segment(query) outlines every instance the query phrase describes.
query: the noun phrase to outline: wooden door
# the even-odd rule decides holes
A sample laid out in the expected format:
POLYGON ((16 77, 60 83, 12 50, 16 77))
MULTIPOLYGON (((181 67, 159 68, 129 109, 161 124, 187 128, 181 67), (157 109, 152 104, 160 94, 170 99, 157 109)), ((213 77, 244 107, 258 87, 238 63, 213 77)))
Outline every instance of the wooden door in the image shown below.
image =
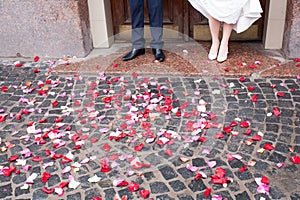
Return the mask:
MULTIPOLYGON (((124 37, 128 39, 129 35, 127 35, 131 29, 131 23, 130 10, 128 0, 111 0, 111 5, 113 25, 114 33, 117 37, 117 39, 124 39, 124 37), (123 32, 128 32, 124 34, 126 35, 120 36, 122 35, 118 34, 123 32)), ((184 17, 183 12, 183 2, 186 0, 163 0, 163 18, 164 28, 171 29, 180 33, 183 33, 183 21, 184 17)), ((145 27, 149 27, 149 20, 148 11, 147 7, 146 0, 144 4, 145 6, 144 11, 145 27)), ((164 32, 164 37, 176 37, 179 35, 173 36, 175 35, 167 35, 166 36, 164 32)))
MULTIPOLYGON (((207 41, 211 40, 210 32, 208 24, 208 20, 196 10, 189 4, 188 3, 187 15, 188 15, 186 23, 188 23, 187 33, 188 35, 196 40, 207 41)), ((249 29, 242 33, 238 34, 234 31, 232 32, 231 36, 231 40, 240 40, 247 41, 262 40, 263 31, 264 25, 264 17, 266 10, 266 1, 268 0, 260 0, 262 8, 264 12, 261 18, 252 25, 249 29)))
MULTIPOLYGON (((196 10, 195 10, 187 0, 163 0, 164 24, 164 28, 175 30, 169 34, 164 32, 164 38, 173 39, 181 39, 182 36, 185 35, 199 41, 209 41, 211 38, 209 29, 208 24, 208 20, 196 10), (184 34, 174 34, 176 31, 184 34)), ((128 0, 111 0, 112 17, 114 30, 114 34, 117 38, 115 39, 126 40, 130 40, 131 36, 130 35, 131 25, 130 12, 128 0), (123 35, 118 33, 126 33, 123 35)), ((242 40, 246 41, 257 40, 262 40, 263 29, 264 25, 264 17, 262 17, 253 25, 249 29, 243 33, 237 34, 234 31, 231 36, 231 40, 242 40)), ((147 27, 149 23, 148 11, 146 7, 146 0, 145 0, 145 26, 147 27)), ((264 12, 266 12, 266 4, 267 0, 260 0, 264 12)), ((147 33, 145 33, 145 34, 147 38, 147 33)))

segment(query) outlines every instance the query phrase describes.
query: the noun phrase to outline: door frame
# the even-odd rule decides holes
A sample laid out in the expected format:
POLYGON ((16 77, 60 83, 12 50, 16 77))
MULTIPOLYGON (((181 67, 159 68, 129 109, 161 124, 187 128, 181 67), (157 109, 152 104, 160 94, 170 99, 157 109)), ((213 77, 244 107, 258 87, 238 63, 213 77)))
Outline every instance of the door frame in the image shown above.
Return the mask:
MULTIPOLYGON (((89 8, 89 13, 91 25, 91 30, 94 48, 105 48, 109 47, 114 43, 113 34, 113 30, 110 0, 88 0, 89 8)), ((284 32, 286 10, 287 4, 287 0, 281 1, 275 1, 267 0, 266 4, 266 11, 264 14, 265 19, 264 22, 264 27, 262 41, 263 44, 266 49, 281 49, 283 40, 284 32)), ((184 24, 183 29, 183 34, 188 36, 189 29, 188 16, 184 15, 183 20, 184 24)), ((185 1, 183 8, 186 12, 188 9, 188 1, 185 1)))

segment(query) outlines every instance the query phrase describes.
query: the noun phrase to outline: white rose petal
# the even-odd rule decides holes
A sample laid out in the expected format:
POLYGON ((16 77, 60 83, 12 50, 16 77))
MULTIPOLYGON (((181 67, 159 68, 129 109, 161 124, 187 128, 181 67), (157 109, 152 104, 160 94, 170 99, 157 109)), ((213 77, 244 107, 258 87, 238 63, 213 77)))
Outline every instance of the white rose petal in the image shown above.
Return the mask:
POLYGON ((91 183, 96 183, 100 181, 102 179, 96 175, 92 177, 87 180, 91 183))
POLYGON ((68 185, 68 187, 72 189, 76 189, 81 183, 74 180, 71 180, 68 185))
POLYGON ((25 184, 21 187, 20 188, 21 190, 25 190, 29 189, 29 185, 27 184, 25 184))

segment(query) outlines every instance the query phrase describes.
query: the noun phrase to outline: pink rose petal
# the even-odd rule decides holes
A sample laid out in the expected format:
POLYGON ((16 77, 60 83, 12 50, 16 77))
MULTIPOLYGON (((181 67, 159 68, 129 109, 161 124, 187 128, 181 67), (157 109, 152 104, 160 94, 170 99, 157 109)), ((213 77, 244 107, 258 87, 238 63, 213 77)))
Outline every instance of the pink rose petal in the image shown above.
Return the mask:
POLYGON ((195 166, 190 166, 192 165, 187 164, 186 168, 191 171, 194 172, 196 172, 199 168, 195 166))
POLYGON ((211 168, 215 167, 217 163, 215 162, 217 161, 211 161, 207 162, 207 165, 211 168))

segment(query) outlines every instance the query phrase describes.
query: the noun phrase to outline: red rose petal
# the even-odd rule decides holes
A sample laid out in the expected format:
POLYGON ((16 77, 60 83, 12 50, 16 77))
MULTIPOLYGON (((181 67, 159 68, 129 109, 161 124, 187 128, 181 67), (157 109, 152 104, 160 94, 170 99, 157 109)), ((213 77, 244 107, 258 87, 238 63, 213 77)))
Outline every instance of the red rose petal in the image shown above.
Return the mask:
POLYGON ((204 178, 203 177, 201 173, 197 173, 195 177, 194 176, 194 180, 197 180, 195 181, 202 179, 200 178, 204 178))
POLYGON ((21 62, 17 62, 16 64, 15 62, 15 67, 22 67, 23 64, 21 62))
POLYGON ((124 181, 120 182, 115 186, 119 187, 123 187, 128 185, 129 183, 127 181, 123 180, 124 181))
POLYGON ((102 197, 93 197, 92 200, 102 200, 102 197))
POLYGON ((35 56, 34 58, 34 62, 38 62, 40 58, 38 57, 40 56, 35 56))
POLYGON ((1 92, 4 92, 8 91, 8 87, 6 86, 2 86, 1 90, 3 91, 1 92))
POLYGON ((209 197, 211 193, 212 189, 213 188, 206 188, 205 192, 204 190, 204 195, 205 197, 209 197))
POLYGON ((34 156, 32 159, 32 161, 36 162, 40 162, 44 159, 38 156, 34 156))
POLYGON ((17 160, 19 157, 20 156, 14 155, 12 156, 8 159, 9 162, 13 162, 17 160))
POLYGON ((278 107, 274 107, 273 110, 273 114, 276 116, 280 116, 280 111, 278 107))
POLYGON ((234 121, 233 120, 230 124, 230 127, 234 127, 238 125, 238 123, 234 121))
POLYGON ((292 156, 291 158, 290 156, 290 161, 291 161, 295 164, 299 164, 300 162, 300 157, 298 156, 292 156))
POLYGON ((54 121, 55 123, 59 123, 63 121, 63 119, 58 117, 59 118, 55 118, 54 121))
POLYGON ((250 91, 254 91, 255 89, 255 87, 253 86, 248 86, 248 90, 250 91))
POLYGON ((111 168, 106 164, 104 165, 102 165, 101 168, 101 172, 102 172, 106 173, 111 171, 111 168))
POLYGON ((64 156, 61 161, 63 165, 64 164, 67 163, 72 162, 72 159, 67 158, 69 157, 64 156))
POLYGON ((243 172, 248 170, 247 166, 244 164, 243 167, 239 168, 239 170, 238 171, 242 173, 243 172))
MULTIPOLYGON (((102 147, 104 151, 109 152, 111 150, 111 146, 108 144, 104 144, 102 147)), ((96 139, 97 139, 97 138, 96 137, 96 139)))
POLYGON ((150 191, 148 190, 140 190, 139 193, 140 196, 145 199, 149 197, 150 193, 150 191))
POLYGON ((251 99, 252 99, 252 102, 257 102, 257 94, 254 94, 251 99))
POLYGON ((263 148, 266 150, 274 150, 274 146, 272 144, 268 143, 264 144, 263 148))
POLYGON ((141 143, 133 148, 135 149, 133 150, 140 151, 143 149, 144 145, 145 144, 141 143))
POLYGON ((262 176, 261 182, 267 185, 269 185, 269 181, 267 177, 266 176, 262 176))
POLYGON ((226 174, 226 173, 225 169, 221 168, 217 168, 216 171, 216 176, 220 178, 223 178, 226 174))
POLYGON ((52 106, 54 106, 54 107, 58 106, 59 102, 58 104, 58 101, 54 101, 53 103, 52 101, 52 106))
POLYGON ((253 69, 255 69, 257 67, 253 64, 252 64, 248 66, 248 68, 253 69))
POLYGON ((172 157, 173 154, 171 149, 169 148, 165 150, 164 153, 170 157, 172 157))
POLYGON ((73 148, 73 150, 76 150, 81 148, 81 145, 75 145, 73 148))
POLYGON ((244 135, 250 135, 252 132, 251 128, 250 130, 249 128, 245 133, 244 131, 244 135))
POLYGON ((0 118, 0 122, 4 122, 6 120, 6 116, 2 116, 1 114, 0 118))
POLYGON ((216 139, 221 139, 225 137, 223 133, 221 132, 219 132, 215 134, 214 137, 216 139))
POLYGON ((231 133, 232 131, 232 130, 230 126, 226 126, 228 127, 223 127, 223 131, 227 133, 231 133))
POLYGON ((90 141, 92 144, 97 142, 99 139, 95 137, 96 138, 92 138, 90 141))
POLYGON ((47 189, 45 186, 44 188, 43 186, 42 191, 47 194, 51 194, 54 193, 55 190, 53 189, 47 189))
POLYGON ((300 62, 300 58, 294 58, 294 60, 292 61, 296 62, 300 62))
POLYGON ((50 173, 46 172, 44 172, 42 176, 42 182, 45 183, 49 180, 52 175, 50 173))
POLYGON ((48 121, 45 119, 40 119, 42 120, 38 120, 38 123, 46 123, 48 121))
POLYGON ((252 138, 252 140, 257 141, 261 141, 262 137, 259 135, 254 135, 252 138))
POLYGON ((243 66, 243 62, 239 62, 236 64, 240 67, 243 66))
POLYGON ((220 178, 214 175, 212 175, 211 178, 212 183, 215 184, 223 184, 227 183, 227 180, 229 179, 225 178, 220 178))
POLYGON ((133 78, 137 78, 138 74, 135 72, 133 72, 132 75, 133 78))
POLYGON ((3 175, 6 177, 10 176, 12 172, 14 172, 16 169, 15 165, 14 167, 4 168, 2 170, 3 175))
POLYGON ((240 122, 240 127, 244 128, 248 128, 251 124, 250 121, 242 121, 244 122, 240 122))
POLYGON ((284 93, 280 92, 277 92, 276 95, 280 97, 284 97, 284 93))
POLYGON ((140 186, 138 183, 135 183, 131 182, 128 186, 128 190, 132 192, 134 192, 138 190, 140 186))

